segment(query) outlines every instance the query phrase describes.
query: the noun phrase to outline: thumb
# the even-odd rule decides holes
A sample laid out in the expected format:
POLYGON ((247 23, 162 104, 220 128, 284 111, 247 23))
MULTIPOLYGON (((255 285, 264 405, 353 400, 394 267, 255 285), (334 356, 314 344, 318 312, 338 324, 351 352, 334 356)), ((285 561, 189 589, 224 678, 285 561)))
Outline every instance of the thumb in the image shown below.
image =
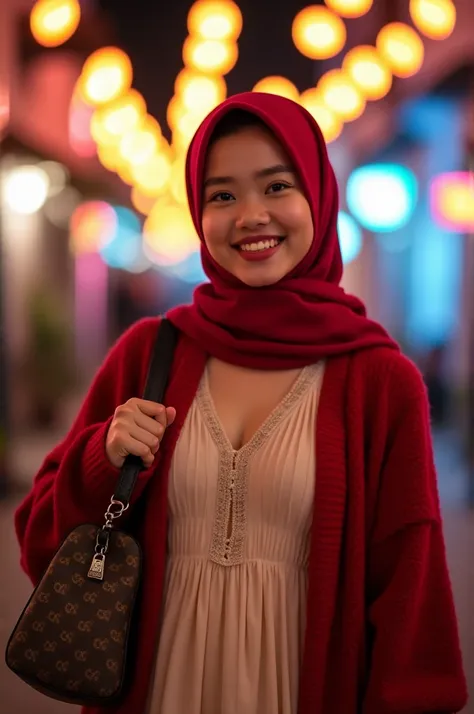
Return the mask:
POLYGON ((174 422, 176 415, 176 409, 172 407, 166 407, 167 425, 168 426, 169 426, 174 422))

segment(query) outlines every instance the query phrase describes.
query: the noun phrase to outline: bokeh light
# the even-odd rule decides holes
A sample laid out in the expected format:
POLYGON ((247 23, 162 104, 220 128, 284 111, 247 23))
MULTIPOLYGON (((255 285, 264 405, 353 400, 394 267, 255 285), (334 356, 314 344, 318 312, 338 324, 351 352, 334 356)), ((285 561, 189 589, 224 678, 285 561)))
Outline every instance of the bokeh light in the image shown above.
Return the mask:
POLYGON ((312 59, 325 59, 335 56, 341 51, 345 44, 347 36, 345 25, 339 16, 323 6, 312 5, 304 8, 295 17, 292 24, 292 37, 295 45, 301 54, 312 59))
POLYGON ((414 24, 420 32, 431 39, 437 40, 441 40, 445 39, 451 35, 454 29, 456 22, 456 8, 452 0, 410 0, 409 9, 412 20, 414 24))
POLYGON ((345 56, 342 66, 352 80, 368 100, 379 100, 388 94, 392 85, 392 72, 375 48, 368 45, 362 45, 352 48, 345 56))
POLYGON ((431 181, 430 190, 430 203, 433 216, 437 224, 449 231, 460 233, 470 233, 474 231, 474 173, 467 172, 451 172, 438 175, 431 181))
POLYGON ((324 102, 331 110, 337 114, 345 121, 352 121, 360 117, 365 110, 366 102, 361 92, 351 79, 347 73, 338 69, 327 71, 319 81, 317 88, 320 92, 324 102))
POLYGON ((106 264, 113 268, 134 271, 134 266, 143 264, 143 253, 142 248, 141 225, 138 216, 130 209, 120 206, 114 206, 114 210, 117 220, 116 229, 112 239, 108 241, 101 247, 99 251, 102 258, 106 264))
POLYGON ((190 35, 186 39, 183 46, 183 61, 185 66, 203 73, 225 75, 233 69, 238 59, 238 48, 236 43, 213 40, 204 40, 199 37, 190 35))
POLYGON ((43 46, 48 47, 56 47, 66 42, 75 32, 80 22, 81 16, 81 9, 78 0, 37 0, 30 13, 30 26, 32 34, 36 41, 43 46))
POLYGON ((300 97, 300 104, 311 114, 318 124, 320 128, 325 140, 328 144, 337 139, 340 135, 343 129, 343 122, 341 118, 326 105, 318 89, 312 88, 302 93, 300 97))
POLYGON ((104 246, 112 240, 116 232, 118 223, 117 216, 112 206, 106 202, 102 201, 88 201, 79 205, 74 211, 71 217, 69 226, 70 238, 70 247, 72 252, 77 255, 88 253, 96 253, 104 246))
POLYGON ((227 88, 225 80, 219 76, 211 76, 201 73, 194 72, 188 69, 184 69, 178 75, 175 82, 175 92, 181 101, 181 105, 186 112, 203 115, 207 114, 226 98, 227 88))
POLYGON ((103 107, 96 110, 93 115, 91 122, 91 133, 95 141, 99 144, 104 145, 117 143, 123 135, 137 128, 139 124, 146 115, 146 102, 140 93, 133 89, 103 107))
POLYGON ((28 215, 34 214, 42 208, 46 201, 48 195, 49 185, 49 180, 48 175, 41 167, 34 165, 25 165, 13 168, 7 172, 3 179, 3 200, 10 209, 12 211, 19 214, 28 215))
POLYGON ((125 134, 121 139, 119 145, 119 151, 120 155, 124 161, 134 165, 145 163, 157 152, 159 146, 163 140, 161 129, 157 120, 147 114, 137 127, 125 134))
POLYGON ((163 273, 179 279, 186 283, 193 285, 197 285, 204 282, 208 282, 208 279, 203 270, 200 251, 194 251, 184 260, 176 264, 168 266, 159 266, 159 270, 163 273))
POLYGON ((137 212, 145 216, 149 214, 153 207, 156 202, 156 197, 152 196, 148 196, 144 194, 139 190, 137 186, 133 186, 131 192, 131 201, 133 206, 137 212))
POLYGON ((373 4, 373 0, 325 0, 326 5, 332 10, 343 17, 350 18, 356 18, 365 15, 371 8, 373 4))
POLYGON ((154 154, 144 163, 133 164, 131 167, 131 172, 134 184, 141 194, 151 197, 158 196, 166 190, 169 184, 171 169, 170 158, 165 154, 158 153, 154 154))
POLYGON ((85 101, 93 106, 99 106, 114 100, 129 90, 133 79, 133 71, 131 61, 126 53, 116 47, 104 47, 92 53, 84 64, 78 84, 79 89, 85 101))
POLYGON ((415 30, 411 27, 401 22, 393 22, 384 26, 377 35, 376 42, 376 47, 380 54, 385 60, 394 75, 403 78, 409 77, 417 73, 420 69, 424 60, 424 45, 422 40, 415 30))
POLYGON ((347 212, 340 210, 338 216, 338 220, 337 224, 338 234, 343 263, 347 265, 354 261, 360 253, 362 248, 362 232, 356 221, 347 212))
POLYGON ((199 0, 192 5, 188 15, 187 22, 188 30, 191 35, 197 35, 206 40, 236 41, 241 34, 243 22, 241 11, 237 4, 231 0, 199 0))
POLYGON ((397 230, 407 224, 411 217, 416 206, 418 190, 416 178, 411 170, 401 165, 388 163, 367 165, 354 170, 350 176, 347 185, 347 204, 351 213, 359 222, 363 226, 372 232, 389 232, 397 230))
POLYGON ((195 251, 199 248, 200 242, 195 230, 189 211, 181 205, 167 201, 158 201, 146 219, 143 231, 145 253, 150 260, 158 265, 174 265, 185 260, 195 251))
POLYGON ((290 99, 296 102, 299 100, 299 92, 295 84, 285 77, 281 76, 269 76, 263 78, 256 83, 252 90, 254 92, 270 93, 290 99))
POLYGON ((48 178, 48 190, 47 195, 50 197, 60 194, 64 189, 69 179, 69 172, 63 164, 53 161, 43 161, 38 164, 37 167, 45 172, 48 178))

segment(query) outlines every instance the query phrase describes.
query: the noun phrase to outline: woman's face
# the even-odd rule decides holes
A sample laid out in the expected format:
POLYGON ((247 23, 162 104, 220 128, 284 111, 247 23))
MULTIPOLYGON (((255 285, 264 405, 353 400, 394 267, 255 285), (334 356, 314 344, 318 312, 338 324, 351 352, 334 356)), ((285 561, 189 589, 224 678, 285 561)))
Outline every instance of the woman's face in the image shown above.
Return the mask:
POLYGON ((212 257, 225 269, 249 286, 256 287, 274 284, 292 270, 308 252, 313 239, 313 223, 309 204, 303 192, 299 178, 282 146, 269 131, 257 126, 243 128, 236 133, 217 140, 209 150, 204 179, 202 226, 205 242, 212 257))

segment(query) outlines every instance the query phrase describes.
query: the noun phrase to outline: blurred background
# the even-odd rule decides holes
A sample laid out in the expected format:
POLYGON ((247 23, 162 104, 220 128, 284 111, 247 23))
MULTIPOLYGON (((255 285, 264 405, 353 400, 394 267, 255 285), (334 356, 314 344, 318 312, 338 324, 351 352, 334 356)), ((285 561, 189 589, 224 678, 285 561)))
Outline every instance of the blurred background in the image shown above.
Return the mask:
MULTIPOLYGON (((286 95, 306 107, 321 125, 340 186, 339 234, 345 267, 343 287, 365 300, 370 315, 384 324, 423 371, 430 396, 434 440, 448 552, 468 677, 474 686, 474 279, 474 0, 328 0, 311 4, 298 0, 278 4, 270 0, 180 0, 162 4, 149 0, 0 0, 0 538, 3 562, 0 596, 0 644, 2 649, 32 587, 20 571, 12 518, 16 506, 30 486, 44 456, 67 431, 93 374, 113 341, 135 320, 191 299, 193 288, 203 280, 197 240, 185 203, 184 156, 192 135, 204 116, 227 96, 252 89, 286 95)), ((62 714, 72 708, 41 697, 6 670, 0 664, 1 713, 62 714)))

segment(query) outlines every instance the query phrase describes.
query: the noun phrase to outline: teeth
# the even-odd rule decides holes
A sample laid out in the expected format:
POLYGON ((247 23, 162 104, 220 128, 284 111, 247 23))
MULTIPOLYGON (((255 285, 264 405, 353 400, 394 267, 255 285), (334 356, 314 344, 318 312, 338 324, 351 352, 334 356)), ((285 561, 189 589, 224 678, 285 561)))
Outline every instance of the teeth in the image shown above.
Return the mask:
POLYGON ((269 239, 271 240, 260 241, 256 243, 244 244, 240 246, 240 249, 244 251, 249 251, 253 252, 265 250, 275 247, 279 244, 280 241, 276 239, 269 239))

